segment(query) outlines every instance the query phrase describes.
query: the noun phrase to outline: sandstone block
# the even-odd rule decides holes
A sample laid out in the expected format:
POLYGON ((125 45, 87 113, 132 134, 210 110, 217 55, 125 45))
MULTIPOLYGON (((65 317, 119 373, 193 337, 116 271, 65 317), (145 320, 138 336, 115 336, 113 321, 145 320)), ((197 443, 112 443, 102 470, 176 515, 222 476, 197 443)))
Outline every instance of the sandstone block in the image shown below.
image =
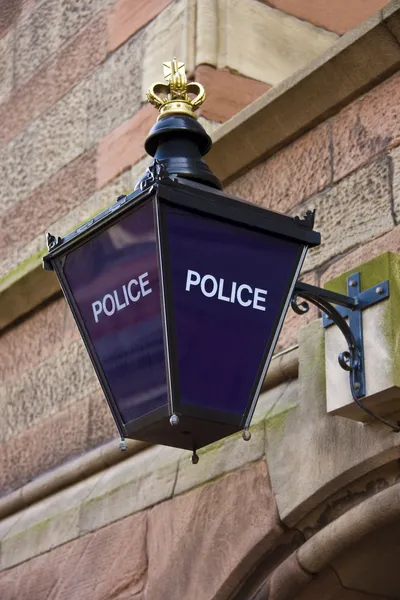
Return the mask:
POLYGON ((262 421, 252 425, 250 429, 252 435, 250 441, 246 442, 243 440, 240 433, 231 436, 199 450, 198 454, 200 458, 198 465, 193 465, 190 460, 190 453, 184 453, 180 462, 174 491, 175 495, 180 494, 186 491, 215 478, 246 465, 261 458, 264 454, 264 424, 262 421))
POLYGON ((142 100, 145 100, 148 87, 156 81, 163 81, 162 63, 175 57, 185 63, 186 72, 193 71, 195 64, 195 16, 196 8, 194 0, 177 0, 160 13, 154 21, 147 26, 144 33, 143 56, 142 85, 142 100))
POLYGON ((97 483, 89 494, 80 508, 79 527, 81 532, 94 531, 110 523, 154 505, 171 497, 173 493, 178 465, 178 461, 183 452, 177 449, 158 446, 154 446, 102 472, 97 483))
POLYGON ((218 68, 230 68, 246 76, 274 85, 282 81, 320 55, 336 41, 337 35, 317 28, 308 22, 301 21, 254 0, 234 0, 227 4, 219 3, 219 34, 221 41, 219 45, 218 68))
POLYGON ((0 19, 0 35, 1 37, 5 35, 9 29, 16 21, 20 15, 23 7, 23 0, 4 0, 2 7, 2 11, 0 19))
POLYGON ((226 191, 266 208, 280 212, 287 213, 295 206, 314 194, 324 189, 331 181, 331 164, 330 141, 331 137, 329 124, 323 124, 318 127, 269 159, 246 173, 227 186, 226 191))
POLYGON ((308 208, 316 208, 316 220, 315 229, 321 232, 322 242, 320 246, 309 251, 304 266, 304 271, 309 270, 321 265, 337 255, 342 253, 358 244, 366 242, 390 230, 394 226, 391 208, 391 192, 389 180, 389 166, 387 157, 381 157, 356 172, 302 206, 302 213, 308 208))
POLYGON ((32 75, 29 81, 29 85, 23 85, 16 89, 8 101, 0 106, 0 119, 3 124, 0 133, 0 145, 7 143, 31 122, 62 97, 70 88, 102 62, 105 57, 107 49, 106 20, 102 14, 99 18, 94 19, 86 27, 55 55, 53 59, 48 61, 32 75))
POLYGON ((22 134, 12 140, 7 145, 0 149, 0 175, 2 183, 0 194, 0 210, 8 209, 12 204, 30 193, 34 186, 33 182, 34 176, 32 172, 32 168, 34 145, 34 136, 30 134, 26 135, 22 134))
POLYGON ((400 135, 400 74, 397 73, 391 78, 378 86, 348 107, 341 111, 337 117, 333 119, 333 147, 334 179, 338 180, 390 146, 400 135))
POLYGON ((110 56, 107 61, 102 64, 92 76, 88 83, 88 145, 90 146, 108 134, 115 128, 119 126, 136 112, 140 105, 141 62, 142 48, 142 34, 138 33, 130 40, 110 56))
POLYGON ((92 150, 82 155, 59 171, 34 191, 31 195, 12 206, 3 215, 0 225, 0 259, 5 259, 10 252, 34 238, 39 234, 43 235, 51 223, 57 220, 70 210, 74 208, 96 191, 96 152, 92 150), (25 218, 29 213, 29 219, 25 218))
POLYGON ((229 119, 234 115, 256 99, 270 88, 268 84, 233 74, 228 71, 213 68, 207 65, 200 65, 196 70, 195 79, 205 87, 207 95, 207 102, 199 109, 199 114, 208 119, 215 122, 223 122, 229 119))
POLYGON ((20 487, 45 472, 82 453, 88 448, 89 402, 90 398, 84 398, 54 416, 39 422, 36 426, 26 430, 1 445, 4 453, 6 462, 4 476, 6 477, 5 486, 1 486, 3 492, 20 487))
POLYGON ((0 209, 7 208, 23 198, 84 151, 86 143, 86 88, 84 82, 76 87, 41 118, 34 121, 0 151, 0 171, 3 183, 0 198, 0 209))
POLYGON ((328 0, 321 0, 317 3, 312 0, 306 0, 300 3, 295 0, 269 0, 267 3, 282 11, 291 14, 299 18, 312 23, 315 25, 337 33, 342 34, 364 21, 372 14, 382 8, 387 4, 387 0, 353 0, 350 4, 344 0, 339 0, 333 4, 328 0))
POLYGON ((102 187, 108 182, 113 179, 123 171, 139 161, 145 155, 144 142, 152 126, 155 122, 157 117, 157 112, 151 105, 147 105, 142 108, 130 119, 121 125, 100 141, 98 152, 97 165, 97 186, 102 187))
POLYGON ((145 600, 163 600, 168 597, 202 600, 219 597, 228 598, 236 588, 239 582, 268 548, 276 544, 283 532, 279 524, 273 495, 269 486, 267 470, 264 462, 259 462, 230 474, 217 481, 198 488, 155 507, 149 512, 148 545, 148 580, 145 592, 145 600))
POLYGON ((32 168, 32 189, 39 185, 82 153, 87 147, 86 127, 87 119, 87 94, 86 83, 84 82, 76 87, 41 118, 35 121, 21 135, 24 139, 27 135, 34 137, 34 155, 31 160, 32 168), (57 137, 53 133, 57 131, 57 137))
POLYGON ((49 304, 38 311, 29 319, 23 321, 3 334, 1 338, 0 349, 0 378, 3 384, 8 380, 21 377, 24 372, 46 360, 55 353, 63 346, 67 346, 72 340, 77 338, 78 332, 69 309, 64 299, 60 298, 49 304))
POLYGON ((135 2, 134 3, 129 0, 118 0, 113 6, 108 16, 109 48, 111 51, 118 47, 145 25, 153 19, 167 6, 171 3, 171 0, 149 0, 145 3, 135 2))
POLYGON ((299 563, 296 552, 292 554, 273 571, 269 580, 269 591, 268 600, 291 600, 296 597, 300 591, 312 581, 312 575, 303 569, 299 563))
POLYGON ((391 1, 387 6, 387 7, 382 10, 382 15, 385 20, 385 24, 394 36, 400 43, 400 15, 398 11, 399 7, 398 3, 391 1))
POLYGON ((393 187, 393 206, 396 223, 399 224, 400 222, 400 146, 391 152, 391 156, 393 172, 392 189, 393 187))
POLYGON ((13 515, 3 520, 6 525, 1 542, 1 555, 0 559, 1 569, 5 569, 48 551, 80 536, 79 524, 79 506, 84 500, 88 493, 99 479, 99 473, 91 477, 31 505, 21 512, 18 519, 14 520, 13 515), (6 527, 9 522, 12 527, 6 527))
POLYGON ((84 26, 88 23, 90 19, 98 8, 101 7, 102 1, 96 0, 76 0, 72 3, 68 2, 62 2, 59 9, 61 23, 59 44, 68 39, 80 30, 84 26))
POLYGON ((111 597, 120 600, 131 598, 140 599, 140 592, 144 586, 146 571, 146 513, 130 517, 92 534, 74 540, 20 565, 0 575, 0 594, 3 600, 11 600, 17 597, 22 600, 47 598, 52 593, 55 600, 78 600, 87 598, 89 590, 91 600, 100 600, 111 597))
POLYGON ((18 379, 10 381, 0 389, 0 410, 3 410, 4 420, 2 420, 0 433, 1 439, 5 441, 28 428, 36 424, 41 420, 57 413, 71 403, 97 389, 98 383, 91 363, 82 342, 77 340, 44 362, 27 371, 18 379))
POLYGON ((364 244, 352 252, 347 253, 345 256, 329 265, 326 270, 322 273, 321 278, 322 284, 355 267, 364 261, 369 260, 383 253, 388 251, 396 253, 400 253, 400 225, 392 230, 368 243, 364 244))
POLYGON ((88 23, 90 19, 101 6, 102 2, 95 0, 78 0, 72 3, 66 2, 55 2, 47 0, 34 7, 21 18, 16 27, 16 82, 18 86, 22 84, 47 60, 59 49, 62 44, 88 23))
POLYGON ((10 31, 9 33, 0 39, 0 103, 6 101, 11 92, 13 85, 13 74, 14 70, 13 61, 13 54, 14 32, 10 31))
POLYGON ((98 206, 102 208, 102 209, 115 203, 120 195, 125 194, 129 194, 133 189, 132 179, 130 170, 126 170, 122 175, 113 179, 110 183, 98 190, 96 194, 97 198, 98 206))
POLYGON ((40 4, 36 9, 29 13, 17 23, 16 29, 15 52, 15 68, 16 84, 20 85, 29 78, 32 73, 57 49, 59 42, 59 38, 61 31, 61 22, 60 3, 56 3, 51 0, 47 0, 40 4))
POLYGON ((63 511, 62 516, 58 517, 54 516, 48 521, 44 520, 19 534, 11 532, 8 536, 1 541, 1 548, 2 552, 0 561, 1 569, 7 569, 19 563, 50 550, 55 544, 60 545, 79 536, 78 525, 78 512, 76 508, 68 511, 63 511))
POLYGON ((89 448, 93 448, 113 438, 118 435, 118 431, 107 402, 101 389, 99 389, 90 396, 89 400, 88 435, 87 444, 89 448))

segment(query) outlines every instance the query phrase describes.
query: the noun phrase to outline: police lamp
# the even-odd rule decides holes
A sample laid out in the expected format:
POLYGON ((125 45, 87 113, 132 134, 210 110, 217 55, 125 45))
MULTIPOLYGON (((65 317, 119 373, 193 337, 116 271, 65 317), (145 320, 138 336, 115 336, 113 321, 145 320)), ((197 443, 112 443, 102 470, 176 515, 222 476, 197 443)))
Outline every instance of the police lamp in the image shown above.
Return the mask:
POLYGON ((196 450, 240 430, 249 438, 248 430, 260 391, 308 248, 320 244, 320 235, 313 230, 313 213, 307 213, 303 220, 266 210, 223 193, 220 182, 202 159, 211 147, 211 139, 196 119, 195 110, 204 100, 205 94, 201 84, 187 82, 183 62, 164 63, 166 83, 156 83, 148 90, 148 100, 159 109, 159 116, 145 143, 146 150, 154 159, 135 191, 119 198, 113 205, 62 239, 47 233, 48 253, 44 259, 44 267, 55 271, 80 331, 121 436, 191 450, 193 462, 197 462, 196 450))

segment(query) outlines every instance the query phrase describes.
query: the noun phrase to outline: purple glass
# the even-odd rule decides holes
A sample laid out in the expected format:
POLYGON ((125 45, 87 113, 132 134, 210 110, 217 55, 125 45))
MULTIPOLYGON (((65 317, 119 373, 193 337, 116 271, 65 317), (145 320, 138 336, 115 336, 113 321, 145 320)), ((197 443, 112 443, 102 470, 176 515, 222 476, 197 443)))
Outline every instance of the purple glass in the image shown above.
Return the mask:
POLYGON ((69 285, 83 321, 124 423, 129 422, 167 404, 167 394, 158 266, 153 203, 149 202, 67 255, 64 267, 64 274, 69 285))
POLYGON ((170 309, 172 316, 175 354, 174 358, 181 405, 192 405, 241 415, 254 394, 265 360, 267 347, 271 347, 299 262, 302 246, 295 242, 204 216, 166 204, 164 210, 170 265, 170 309))

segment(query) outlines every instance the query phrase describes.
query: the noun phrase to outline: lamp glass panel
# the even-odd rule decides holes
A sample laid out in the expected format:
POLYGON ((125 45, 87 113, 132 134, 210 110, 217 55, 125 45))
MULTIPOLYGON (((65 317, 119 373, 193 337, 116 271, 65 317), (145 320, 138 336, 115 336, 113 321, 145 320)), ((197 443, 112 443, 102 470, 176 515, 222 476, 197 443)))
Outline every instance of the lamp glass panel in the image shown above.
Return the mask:
POLYGON ((297 242, 186 210, 165 202, 162 210, 168 253, 169 275, 169 305, 175 378, 181 407, 184 413, 184 405, 188 405, 243 415, 257 385, 266 357, 266 351, 271 347, 282 314, 285 308, 291 285, 297 271, 303 246, 297 242))
POLYGON ((92 346, 92 350, 99 361, 123 422, 127 423, 167 404, 167 393, 160 295, 160 287, 156 241, 153 202, 148 202, 101 233, 67 255, 63 270, 92 346))

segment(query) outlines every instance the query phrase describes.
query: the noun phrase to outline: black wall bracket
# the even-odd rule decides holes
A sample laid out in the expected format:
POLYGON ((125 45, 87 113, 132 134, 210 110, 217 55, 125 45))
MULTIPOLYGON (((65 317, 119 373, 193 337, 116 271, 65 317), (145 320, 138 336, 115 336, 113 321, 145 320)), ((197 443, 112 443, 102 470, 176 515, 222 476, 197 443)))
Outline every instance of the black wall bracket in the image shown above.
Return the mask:
POLYGON ((319 308, 323 314, 323 327, 328 327, 334 324, 338 326, 346 340, 349 349, 339 354, 338 360, 341 367, 349 372, 351 392, 354 400, 362 409, 399 432, 400 428, 381 419, 358 401, 366 395, 365 362, 363 335, 362 314, 363 310, 389 297, 389 281, 386 280, 366 290, 361 293, 361 280, 360 273, 355 273, 347 278, 347 296, 326 290, 301 282, 296 283, 291 301, 291 306, 296 313, 301 315, 308 312, 310 302, 319 308))
POLYGON ((300 282, 296 284, 294 294, 292 298, 292 308, 299 314, 303 314, 309 310, 307 302, 297 302, 297 298, 300 297, 316 305, 323 313, 323 326, 328 327, 335 324, 340 328, 348 344, 348 350, 341 353, 338 358, 341 367, 350 372, 350 378, 356 397, 361 398, 366 395, 364 350, 363 339, 362 314, 363 310, 389 297, 389 280, 384 281, 361 293, 361 282, 360 273, 355 273, 347 278, 348 296, 339 294, 300 282))

